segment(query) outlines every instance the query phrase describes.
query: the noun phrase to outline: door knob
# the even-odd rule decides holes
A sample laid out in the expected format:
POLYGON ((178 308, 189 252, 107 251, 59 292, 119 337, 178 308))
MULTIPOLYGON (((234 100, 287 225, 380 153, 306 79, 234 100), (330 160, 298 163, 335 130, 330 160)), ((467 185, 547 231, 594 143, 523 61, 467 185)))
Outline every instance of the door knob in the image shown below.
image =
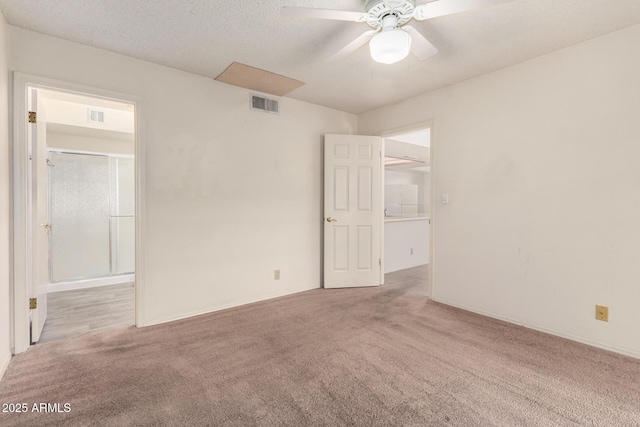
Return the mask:
POLYGON ((335 219, 331 217, 327 217, 327 222, 337 222, 337 219, 335 219))
POLYGON ((52 227, 51 224, 45 223, 46 224, 42 224, 40 225, 46 228, 49 229, 52 227))

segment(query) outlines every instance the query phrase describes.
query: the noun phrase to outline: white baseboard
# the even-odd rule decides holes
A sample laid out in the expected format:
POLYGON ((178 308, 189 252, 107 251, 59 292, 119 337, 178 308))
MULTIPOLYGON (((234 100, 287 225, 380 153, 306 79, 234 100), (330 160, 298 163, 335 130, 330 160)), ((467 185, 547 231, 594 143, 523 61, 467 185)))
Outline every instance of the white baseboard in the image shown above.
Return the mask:
POLYGON ((533 325, 506 317, 468 307, 441 299, 435 298, 430 298, 434 301, 443 304, 458 308, 485 316, 493 318, 534 330, 556 336, 564 338, 584 344, 610 351, 638 359, 640 359, 640 353, 632 350, 621 347, 604 344, 570 334, 533 325))
POLYGON ((112 285, 131 282, 135 281, 135 274, 129 274, 125 275, 122 275, 76 281, 50 283, 47 288, 47 293, 51 293, 72 290, 83 289, 108 285, 112 285))
POLYGON ((12 357, 12 355, 10 351, 8 351, 5 355, 3 360, 0 363, 0 380, 2 379, 7 369, 9 364, 12 357))
POLYGON ((249 299, 239 302, 234 303, 192 312, 164 319, 156 320, 152 320, 148 322, 141 322, 137 327, 144 327, 162 324, 197 316, 211 313, 227 309, 269 300, 271 299, 278 298, 312 290, 321 288, 321 285, 315 285, 315 286, 304 289, 293 291, 295 292, 286 292, 268 296, 249 299))

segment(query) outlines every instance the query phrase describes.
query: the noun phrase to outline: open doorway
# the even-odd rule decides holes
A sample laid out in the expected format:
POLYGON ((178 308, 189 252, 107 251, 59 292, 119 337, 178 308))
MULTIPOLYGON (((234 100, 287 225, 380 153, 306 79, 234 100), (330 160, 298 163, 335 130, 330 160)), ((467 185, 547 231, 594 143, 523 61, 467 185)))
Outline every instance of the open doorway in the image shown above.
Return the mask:
POLYGON ((430 127, 418 130, 391 135, 385 138, 384 181, 384 263, 385 285, 399 282, 411 284, 413 293, 430 296, 431 222, 431 137, 430 127))
POLYGON ((27 100, 30 113, 26 140, 28 145, 26 226, 27 230, 27 286, 30 290, 30 344, 49 342, 116 327, 125 327, 135 324, 134 292, 135 254, 135 197, 135 105, 130 102, 109 99, 48 88, 27 86, 27 100))

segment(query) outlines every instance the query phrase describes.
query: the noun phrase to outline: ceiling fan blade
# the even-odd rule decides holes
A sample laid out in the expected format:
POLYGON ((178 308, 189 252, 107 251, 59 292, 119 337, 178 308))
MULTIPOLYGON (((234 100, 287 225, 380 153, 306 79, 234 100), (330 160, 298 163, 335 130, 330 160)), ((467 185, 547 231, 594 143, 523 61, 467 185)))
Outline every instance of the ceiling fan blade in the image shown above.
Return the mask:
POLYGON ((344 58, 354 52, 368 42, 378 31, 376 30, 369 30, 360 35, 346 46, 336 53, 330 57, 331 62, 332 61, 344 58))
POLYGON ((438 53, 438 49, 434 46, 419 32, 415 28, 411 26, 406 26, 402 27, 411 37, 411 51, 420 61, 425 60, 430 57, 438 53))
POLYGON ((337 20, 357 22, 366 22, 369 16, 368 14, 362 12, 346 11, 325 9, 300 7, 284 6, 281 10, 281 16, 287 17, 308 18, 322 19, 337 20))
POLYGON ((414 12, 414 18, 418 20, 424 20, 467 11, 479 8, 492 6, 497 4, 509 2, 514 0, 437 0, 416 6, 414 12))

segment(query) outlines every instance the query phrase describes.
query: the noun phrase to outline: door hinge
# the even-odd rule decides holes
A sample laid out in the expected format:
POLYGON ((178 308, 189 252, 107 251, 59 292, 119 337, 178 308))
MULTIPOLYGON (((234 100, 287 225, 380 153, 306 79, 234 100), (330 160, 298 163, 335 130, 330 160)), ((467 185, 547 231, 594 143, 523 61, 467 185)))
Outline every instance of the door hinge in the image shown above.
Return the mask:
POLYGON ((381 258, 379 258, 379 266, 381 266, 381 258))
POLYGON ((29 301, 29 308, 30 310, 37 309, 37 298, 30 298, 29 301))
POLYGON ((31 112, 31 110, 28 114, 28 122, 31 123, 36 123, 36 112, 31 112))

